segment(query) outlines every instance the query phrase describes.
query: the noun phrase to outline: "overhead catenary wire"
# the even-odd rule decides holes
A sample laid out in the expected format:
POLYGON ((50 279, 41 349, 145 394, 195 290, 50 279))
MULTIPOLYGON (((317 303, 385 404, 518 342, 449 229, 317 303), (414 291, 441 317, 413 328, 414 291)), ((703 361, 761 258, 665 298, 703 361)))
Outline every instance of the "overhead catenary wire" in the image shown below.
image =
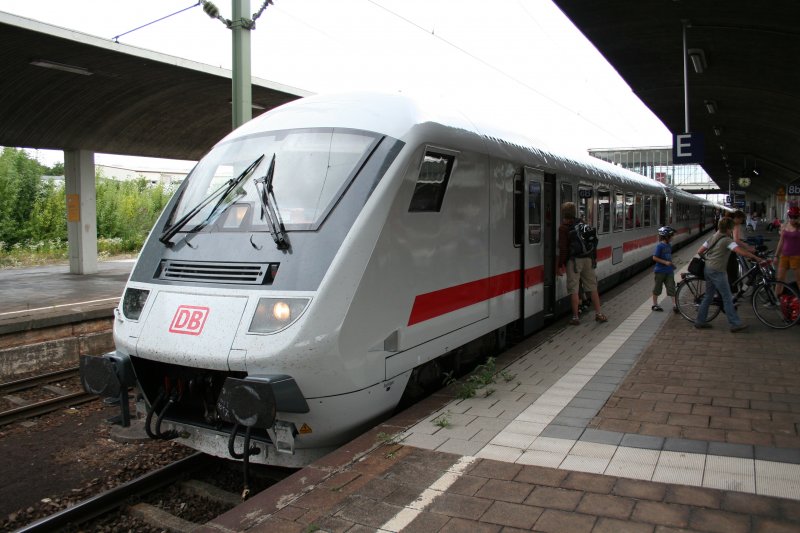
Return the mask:
POLYGON ((114 42, 119 43, 118 39, 123 36, 143 28, 161 21, 178 14, 188 10, 197 7, 202 3, 199 1, 194 4, 178 11, 165 16, 155 20, 133 29, 115 36, 111 38, 114 42))
POLYGON ((469 57, 523 87, 553 103, 559 107, 571 113, 576 115, 586 122, 601 130, 608 134, 616 137, 616 135, 601 125, 587 118, 578 111, 569 107, 550 96, 538 90, 527 83, 519 79, 463 48, 428 29, 401 15, 382 5, 375 0, 365 0, 368 2, 410 25, 430 35, 469 57))

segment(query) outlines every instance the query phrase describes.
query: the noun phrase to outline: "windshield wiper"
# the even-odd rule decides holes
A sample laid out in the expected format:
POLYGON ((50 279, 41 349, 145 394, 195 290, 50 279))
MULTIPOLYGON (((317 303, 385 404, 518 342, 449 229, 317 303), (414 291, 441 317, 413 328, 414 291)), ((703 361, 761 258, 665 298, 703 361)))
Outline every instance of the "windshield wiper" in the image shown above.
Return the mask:
POLYGON ((286 250, 290 248, 288 236, 278 209, 272 184, 274 176, 276 156, 273 154, 268 171, 263 177, 254 179, 254 183, 259 191, 259 196, 262 207, 262 219, 266 218, 271 228, 271 234, 279 250, 286 250))
POLYGON ((168 246, 172 245, 170 239, 176 234, 195 216, 210 203, 215 199, 219 198, 208 217, 201 223, 204 224, 212 217, 229 193, 237 187, 245 178, 249 176, 263 159, 264 153, 254 161, 240 174, 236 177, 229 180, 204 199, 196 206, 172 225, 164 230, 158 240, 168 246))

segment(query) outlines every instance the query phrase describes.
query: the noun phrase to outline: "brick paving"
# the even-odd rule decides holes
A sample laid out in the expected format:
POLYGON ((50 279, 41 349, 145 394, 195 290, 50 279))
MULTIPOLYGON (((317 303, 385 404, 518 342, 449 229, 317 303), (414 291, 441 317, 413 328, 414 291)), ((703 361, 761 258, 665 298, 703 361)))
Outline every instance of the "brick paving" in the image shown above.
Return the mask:
MULTIPOLYGON (((701 331, 672 313, 641 313, 652 283, 646 273, 625 288, 604 295, 604 309, 612 319, 602 326, 586 321, 578 327, 552 328, 539 333, 497 357, 498 366, 516 375, 512 381, 498 380, 490 396, 458 400, 455 385, 443 390, 203 527, 202 531, 348 532, 385 531, 428 532, 506 532, 526 531, 579 532, 800 532, 800 384, 800 328, 776 332, 761 325, 744 305, 739 312, 751 328, 739 335, 728 332, 723 314, 715 320, 713 329, 701 331), (449 422, 445 426, 432 422, 444 414, 449 422), (401 443, 387 442, 387 436, 404 439, 401 443), (466 459, 468 466, 461 471, 457 466, 466 459)), ((695 246, 682 252, 684 264, 695 246)))

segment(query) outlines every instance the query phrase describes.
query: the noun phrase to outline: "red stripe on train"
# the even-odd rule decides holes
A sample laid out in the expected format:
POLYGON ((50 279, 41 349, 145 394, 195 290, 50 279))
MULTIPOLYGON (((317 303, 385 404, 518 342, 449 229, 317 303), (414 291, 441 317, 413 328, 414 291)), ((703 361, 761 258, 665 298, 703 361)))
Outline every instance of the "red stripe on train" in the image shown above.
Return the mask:
MULTIPOLYGON (((408 322, 409 326, 458 310, 519 289, 520 283, 519 270, 494 276, 481 280, 474 281, 416 296, 408 322)), ((525 275, 525 282, 526 288, 543 282, 543 266, 539 265, 526 270, 525 275)))

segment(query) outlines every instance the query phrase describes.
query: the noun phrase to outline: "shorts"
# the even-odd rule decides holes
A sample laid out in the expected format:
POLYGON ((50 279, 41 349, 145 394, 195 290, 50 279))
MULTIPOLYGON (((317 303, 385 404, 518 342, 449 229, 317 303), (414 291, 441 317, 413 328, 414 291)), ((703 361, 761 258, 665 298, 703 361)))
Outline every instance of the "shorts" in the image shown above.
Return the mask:
POLYGON ((673 272, 667 273, 660 273, 656 272, 654 275, 655 282, 653 290, 653 295, 658 296, 662 293, 662 286, 666 287, 667 296, 673 297, 675 296, 676 286, 673 272))
POLYGON ((786 269, 790 268, 793 269, 800 269, 800 255, 786 256, 781 255, 779 262, 779 268, 786 269))
POLYGON ((597 282, 595 273, 593 267, 593 261, 591 257, 586 257, 582 258, 577 258, 569 259, 566 264, 567 290, 568 294, 577 294, 581 289, 585 292, 591 292, 597 289, 597 282))

